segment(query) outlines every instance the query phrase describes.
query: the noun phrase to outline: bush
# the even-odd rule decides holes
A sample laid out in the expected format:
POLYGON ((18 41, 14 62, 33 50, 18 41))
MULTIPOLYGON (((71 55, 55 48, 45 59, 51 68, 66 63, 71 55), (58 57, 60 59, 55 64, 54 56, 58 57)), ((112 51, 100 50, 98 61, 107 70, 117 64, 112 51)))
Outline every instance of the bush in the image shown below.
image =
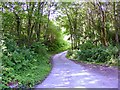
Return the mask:
POLYGON ((39 42, 35 43, 31 45, 31 50, 38 54, 47 55, 46 53, 47 53, 48 48, 43 44, 39 42), (42 53, 41 54, 41 52, 42 52, 42 53))
POLYGON ((3 54, 2 59, 2 88, 4 88, 8 87, 9 83, 15 82, 17 81, 19 85, 23 85, 28 87, 32 87, 34 85, 39 81, 43 79, 44 79, 45 75, 47 75, 49 73, 51 65, 50 66, 49 59, 49 55, 48 55, 46 47, 40 43, 36 43, 29 48, 23 47, 18 47, 16 43, 15 44, 14 40, 11 40, 7 42, 7 39, 4 44, 4 49, 2 50, 3 54), (41 72, 43 73, 40 73, 41 72))
POLYGON ((83 44, 82 43, 79 47, 80 50, 82 50, 90 49, 96 46, 92 43, 91 42, 93 41, 89 40, 87 41, 83 44))
POLYGON ((67 53, 66 57, 70 59, 75 59, 76 61, 78 57, 77 56, 77 50, 69 50, 67 53))
POLYGON ((90 62, 103 63, 108 62, 112 57, 113 55, 115 59, 116 57, 116 53, 117 55, 118 49, 115 47, 111 47, 111 46, 107 48, 105 47, 101 47, 97 48, 99 47, 95 48, 89 49, 78 51, 77 57, 78 55, 80 61, 81 60, 90 62))
POLYGON ((57 39, 53 42, 50 42, 47 44, 49 52, 50 51, 51 53, 51 51, 56 53, 59 52, 63 51, 68 49, 69 46, 68 43, 63 40, 59 39, 57 39))
POLYGON ((111 45, 107 47, 102 46, 98 46, 94 47, 96 46, 90 44, 89 42, 89 44, 87 43, 84 44, 80 46, 81 49, 79 51, 77 50, 73 52, 74 51, 68 51, 67 56, 68 58, 73 59, 80 61, 84 61, 92 63, 102 63, 110 65, 117 65, 118 57, 118 48, 115 46, 111 46, 111 45), (91 45, 90 46, 90 47, 87 46, 91 45))

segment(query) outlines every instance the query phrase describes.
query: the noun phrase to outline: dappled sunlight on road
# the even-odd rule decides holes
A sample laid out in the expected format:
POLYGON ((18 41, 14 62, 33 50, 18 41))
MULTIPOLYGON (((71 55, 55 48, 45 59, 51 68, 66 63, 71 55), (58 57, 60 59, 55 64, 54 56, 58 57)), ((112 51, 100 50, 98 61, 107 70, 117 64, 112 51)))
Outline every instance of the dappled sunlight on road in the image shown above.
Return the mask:
POLYGON ((45 80, 42 84, 36 86, 36 88, 117 88, 118 86, 118 77, 117 73, 113 73, 116 75, 112 76, 112 75, 107 76, 107 74, 100 71, 102 69, 102 70, 103 70, 100 66, 99 68, 101 68, 101 69, 99 69, 98 68, 95 72, 91 71, 95 69, 95 67, 85 68, 85 66, 77 64, 71 61, 66 58, 65 57, 66 52, 62 52, 64 53, 56 54, 53 58, 53 68, 50 74, 45 80), (98 73, 99 72, 101 73, 98 73))
POLYGON ((75 76, 86 75, 91 75, 89 73, 85 72, 83 73, 82 71, 81 73, 71 74, 71 76, 75 76))

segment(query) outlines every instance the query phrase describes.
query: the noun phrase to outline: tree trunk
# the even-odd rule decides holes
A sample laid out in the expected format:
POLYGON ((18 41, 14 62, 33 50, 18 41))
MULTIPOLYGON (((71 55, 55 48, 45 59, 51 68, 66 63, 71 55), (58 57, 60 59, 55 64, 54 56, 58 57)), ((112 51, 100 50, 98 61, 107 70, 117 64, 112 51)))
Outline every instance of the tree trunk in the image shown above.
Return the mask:
POLYGON ((116 9, 116 3, 115 1, 113 6, 114 12, 114 23, 115 31, 115 35, 116 45, 119 41, 118 36, 118 31, 117 22, 116 9))
MULTIPOLYGON (((37 30, 36 35, 37 33, 37 42, 41 41, 40 40, 40 24, 42 22, 38 22, 40 23, 37 23, 38 24, 37 27, 38 27, 37 30)), ((40 8, 41 10, 41 2, 38 2, 38 19, 41 21, 40 8), (40 16, 40 17, 39 18, 39 16, 40 16)))
POLYGON ((69 24, 70 28, 70 34, 71 46, 72 51, 74 48, 74 44, 73 35, 73 31, 74 27, 73 29, 71 19, 68 13, 67 12, 66 6, 65 8, 66 12, 69 24))
POLYGON ((16 12, 12 12, 14 13, 16 17, 16 21, 17 25, 16 27, 17 31, 17 35, 20 39, 20 18, 17 13, 16 15, 16 12))
POLYGON ((48 17, 47 24, 45 32, 44 39, 45 43, 46 43, 48 39, 47 32, 49 28, 50 15, 50 14, 51 2, 50 5, 48 3, 48 17))
POLYGON ((32 29, 33 29, 34 25, 32 26, 31 20, 32 21, 32 14, 34 9, 34 3, 33 4, 30 1, 29 4, 27 5, 27 10, 28 10, 28 29, 27 29, 27 35, 28 35, 28 47, 30 44, 32 33, 31 32, 32 32, 32 29), (29 5, 29 6, 28 5, 29 5), (32 8, 31 8, 32 7, 32 8))
POLYGON ((104 46, 108 46, 107 38, 107 34, 105 26, 105 11, 103 9, 102 11, 101 2, 100 4, 99 8, 100 6, 101 18, 101 22, 102 26, 101 27, 101 41, 104 46))

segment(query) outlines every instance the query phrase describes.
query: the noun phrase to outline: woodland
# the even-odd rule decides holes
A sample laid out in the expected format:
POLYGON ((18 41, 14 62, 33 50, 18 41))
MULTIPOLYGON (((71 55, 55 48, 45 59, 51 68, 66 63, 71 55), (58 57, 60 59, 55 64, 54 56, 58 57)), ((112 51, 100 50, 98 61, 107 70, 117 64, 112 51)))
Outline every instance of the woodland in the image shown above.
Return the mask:
POLYGON ((18 87, 22 88, 26 87, 28 88, 32 87, 39 82, 40 83, 49 73, 52 67, 51 61, 50 60, 52 55, 56 54, 63 51, 68 51, 66 57, 74 60, 78 62, 92 63, 96 64, 112 66, 116 66, 116 67, 120 65, 119 61, 120 59, 120 2, 99 2, 94 2, 38 2, 1 2, 0 5, 1 6, 0 11, 1 24, 0 25, 1 30, 0 31, 0 88, 9 88, 13 83, 17 83, 18 87))

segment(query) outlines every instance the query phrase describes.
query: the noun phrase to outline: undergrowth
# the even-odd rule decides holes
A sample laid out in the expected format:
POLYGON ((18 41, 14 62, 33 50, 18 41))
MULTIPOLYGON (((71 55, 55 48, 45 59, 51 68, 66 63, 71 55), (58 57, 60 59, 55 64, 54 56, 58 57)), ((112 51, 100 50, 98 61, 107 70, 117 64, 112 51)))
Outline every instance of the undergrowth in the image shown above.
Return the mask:
POLYGON ((42 44, 40 43, 36 43, 32 45, 28 48, 24 46, 22 47, 17 46, 17 44, 12 39, 8 39, 6 38, 4 42, 4 43, 1 48, 2 48, 2 54, 3 52, 2 59, 2 74, 1 72, 2 79, 0 87, 3 88, 9 88, 14 82, 14 84, 17 83, 19 88, 27 88, 32 87, 37 83, 42 81, 48 74, 51 69, 50 56, 47 52, 47 48, 42 44))
POLYGON ((110 65, 114 66, 118 66, 119 62, 118 64, 119 58, 119 50, 117 46, 115 46, 109 45, 108 47, 100 46, 101 45, 96 46, 89 42, 85 43, 81 45, 79 50, 69 50, 66 56, 67 58, 75 60, 79 62, 84 62, 88 63, 101 64, 110 66, 110 65))

